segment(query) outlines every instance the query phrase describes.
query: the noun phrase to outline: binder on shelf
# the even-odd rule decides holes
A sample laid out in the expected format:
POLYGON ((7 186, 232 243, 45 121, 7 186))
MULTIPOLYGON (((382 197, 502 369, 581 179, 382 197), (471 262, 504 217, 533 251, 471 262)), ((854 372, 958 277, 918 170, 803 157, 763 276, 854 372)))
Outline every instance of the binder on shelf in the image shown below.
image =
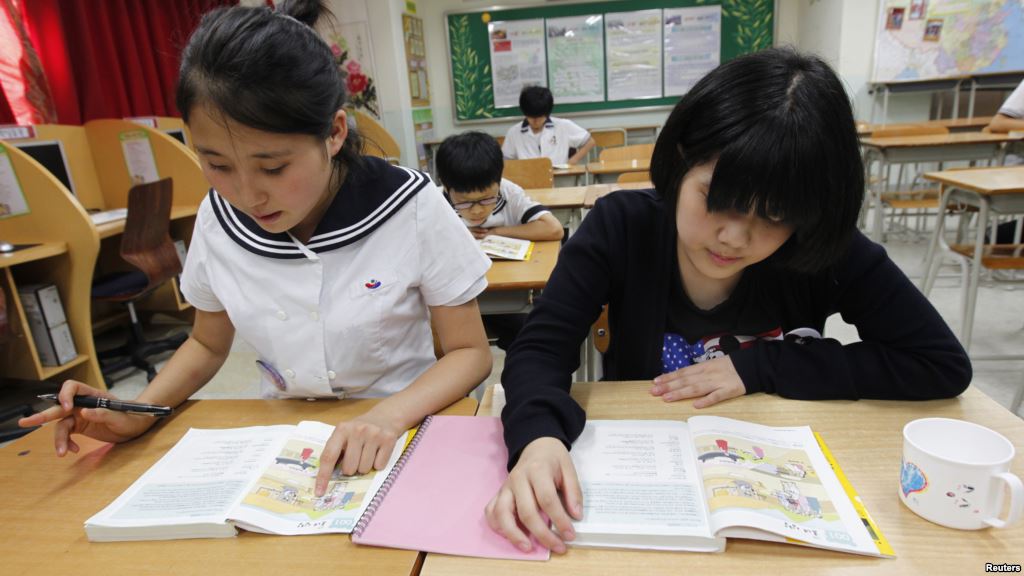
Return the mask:
POLYGON ((52 284, 31 284, 19 286, 18 291, 41 362, 42 366, 58 366, 75 359, 77 353, 57 287, 52 284))

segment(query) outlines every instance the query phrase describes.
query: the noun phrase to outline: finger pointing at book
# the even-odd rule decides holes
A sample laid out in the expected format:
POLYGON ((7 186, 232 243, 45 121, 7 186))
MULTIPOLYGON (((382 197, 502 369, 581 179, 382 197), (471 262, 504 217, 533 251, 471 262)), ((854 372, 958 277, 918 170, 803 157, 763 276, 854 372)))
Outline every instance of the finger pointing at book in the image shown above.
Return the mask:
POLYGON ((373 410, 357 418, 339 423, 322 451, 316 483, 316 496, 323 496, 332 473, 339 466, 343 475, 365 474, 372 469, 381 469, 386 466, 397 439, 405 429, 395 426, 388 420, 375 415, 373 410))
POLYGON ((532 534, 544 546, 557 553, 563 553, 567 550, 563 540, 572 540, 575 536, 571 519, 582 519, 582 493, 575 468, 567 450, 560 440, 547 437, 537 439, 524 448, 518 462, 497 494, 487 505, 485 512, 489 526, 525 552, 533 547, 527 533, 532 534), (549 527, 548 519, 555 525, 557 533, 549 527), (520 523, 527 531, 521 530, 520 523))

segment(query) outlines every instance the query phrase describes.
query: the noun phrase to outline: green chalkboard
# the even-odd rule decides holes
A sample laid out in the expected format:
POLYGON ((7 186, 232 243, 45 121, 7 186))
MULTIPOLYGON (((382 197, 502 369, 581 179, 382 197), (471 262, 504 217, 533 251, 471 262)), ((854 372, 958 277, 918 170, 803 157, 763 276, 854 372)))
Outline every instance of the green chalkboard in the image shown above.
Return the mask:
MULTIPOLYGON (((520 116, 519 108, 495 108, 487 22, 607 14, 653 9, 704 6, 721 6, 721 62, 771 46, 773 42, 774 0, 618 0, 607 2, 577 3, 503 9, 464 11, 445 13, 453 99, 457 122, 520 116)), ((630 100, 608 101, 606 85, 604 101, 558 104, 556 95, 555 114, 673 105, 679 96, 630 100)))

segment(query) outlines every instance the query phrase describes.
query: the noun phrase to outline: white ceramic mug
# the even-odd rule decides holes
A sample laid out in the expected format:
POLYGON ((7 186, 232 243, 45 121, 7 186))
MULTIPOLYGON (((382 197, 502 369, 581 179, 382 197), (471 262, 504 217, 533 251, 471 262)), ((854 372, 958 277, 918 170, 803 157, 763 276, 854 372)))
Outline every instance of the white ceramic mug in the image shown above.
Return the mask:
POLYGON ((972 530, 990 527, 1005 528, 1019 521, 1024 507, 1024 488, 1020 478, 1008 471, 1015 453, 1013 444, 1002 435, 985 427, 966 421, 943 418, 925 418, 909 422, 903 429, 903 452, 900 481, 900 498, 908 508, 927 520, 947 527, 972 530), (1009 511, 1006 518, 998 518, 1004 506, 1004 486, 1009 492, 1009 511))

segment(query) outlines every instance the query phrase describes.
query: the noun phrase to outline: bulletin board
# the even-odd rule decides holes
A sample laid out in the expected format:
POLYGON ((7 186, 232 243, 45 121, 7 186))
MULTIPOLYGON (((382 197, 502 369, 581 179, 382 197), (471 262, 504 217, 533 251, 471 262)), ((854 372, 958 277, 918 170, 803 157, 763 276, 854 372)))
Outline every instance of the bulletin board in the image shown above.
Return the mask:
POLYGON ((524 84, 548 85, 555 97, 554 114, 673 105, 697 79, 716 65, 740 55, 766 48, 773 45, 774 0, 620 0, 452 12, 445 13, 450 78, 456 123, 520 116, 517 94, 524 84))

